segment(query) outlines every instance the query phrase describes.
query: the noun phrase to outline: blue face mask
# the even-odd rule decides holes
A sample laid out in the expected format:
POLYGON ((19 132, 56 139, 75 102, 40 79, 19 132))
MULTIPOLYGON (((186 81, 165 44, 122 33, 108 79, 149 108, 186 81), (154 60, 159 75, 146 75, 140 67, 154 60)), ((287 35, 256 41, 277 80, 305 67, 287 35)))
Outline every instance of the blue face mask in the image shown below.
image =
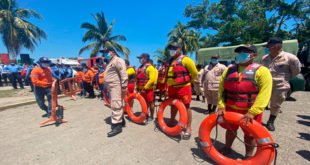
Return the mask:
POLYGON ((111 59, 111 57, 110 53, 106 53, 105 56, 106 59, 109 60, 111 59))
POLYGON ((139 59, 139 61, 142 65, 143 63, 142 59, 139 59))
POLYGON ((250 54, 248 53, 239 53, 237 57, 236 58, 235 64, 236 62, 236 64, 240 64, 248 62, 250 59, 250 54))
POLYGON ((218 63, 218 59, 211 59, 211 64, 214 64, 218 63))
POLYGON ((268 48, 265 48, 264 51, 266 54, 270 54, 270 52, 268 48))

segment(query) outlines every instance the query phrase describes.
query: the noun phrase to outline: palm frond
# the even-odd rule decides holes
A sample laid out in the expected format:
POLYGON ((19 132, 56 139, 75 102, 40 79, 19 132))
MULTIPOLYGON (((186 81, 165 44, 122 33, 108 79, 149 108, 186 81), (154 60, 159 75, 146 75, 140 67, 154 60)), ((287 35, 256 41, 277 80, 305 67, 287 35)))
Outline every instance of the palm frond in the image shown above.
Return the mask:
POLYGON ((81 55, 84 51, 89 50, 97 46, 98 45, 100 45, 100 42, 99 44, 96 40, 96 42, 91 43, 81 48, 79 52, 79 55, 81 55))
POLYGON ((35 11, 30 9, 19 8, 17 9, 11 14, 15 17, 25 18, 29 18, 34 17, 39 19, 43 19, 43 18, 39 13, 35 11))

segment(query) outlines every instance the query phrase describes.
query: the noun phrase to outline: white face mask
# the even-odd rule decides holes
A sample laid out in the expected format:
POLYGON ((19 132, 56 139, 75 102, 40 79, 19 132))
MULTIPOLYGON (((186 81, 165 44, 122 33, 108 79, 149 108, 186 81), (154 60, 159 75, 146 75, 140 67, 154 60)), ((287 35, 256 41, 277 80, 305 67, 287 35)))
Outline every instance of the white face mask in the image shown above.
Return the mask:
POLYGON ((170 56, 175 56, 176 54, 176 50, 170 50, 170 56))
POLYGON ((46 68, 47 67, 51 66, 47 63, 42 63, 41 66, 46 68))

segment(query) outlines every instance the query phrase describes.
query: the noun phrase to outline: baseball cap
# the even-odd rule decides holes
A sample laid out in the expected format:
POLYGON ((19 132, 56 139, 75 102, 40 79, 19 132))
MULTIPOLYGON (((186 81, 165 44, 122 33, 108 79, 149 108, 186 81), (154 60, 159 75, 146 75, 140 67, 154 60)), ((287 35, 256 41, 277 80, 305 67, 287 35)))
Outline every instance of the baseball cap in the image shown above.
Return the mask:
POLYGON ((39 63, 43 62, 44 63, 49 63, 51 61, 49 59, 45 57, 41 57, 38 62, 39 63))
POLYGON ((234 52, 239 53, 240 51, 245 49, 251 51, 255 53, 257 53, 257 49, 255 45, 249 44, 241 46, 240 46, 236 48, 234 52))
POLYGON ((278 44, 282 44, 283 42, 281 38, 277 37, 275 37, 271 38, 270 40, 268 40, 267 44, 262 47, 266 47, 270 45, 278 44))
POLYGON ((147 53, 142 53, 141 55, 136 58, 142 59, 140 58, 143 58, 150 59, 150 55, 147 53))
POLYGON ((177 42, 174 42, 168 45, 168 49, 171 49, 172 47, 177 48, 182 48, 182 45, 181 44, 177 42))

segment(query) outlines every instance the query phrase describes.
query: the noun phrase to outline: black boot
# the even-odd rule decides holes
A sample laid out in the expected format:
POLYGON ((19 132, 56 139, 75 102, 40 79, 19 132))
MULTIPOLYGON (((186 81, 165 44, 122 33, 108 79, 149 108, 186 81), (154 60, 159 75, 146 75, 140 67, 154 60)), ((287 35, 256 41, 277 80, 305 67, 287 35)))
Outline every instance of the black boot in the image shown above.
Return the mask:
POLYGON ((196 100, 196 101, 200 101, 200 95, 197 95, 196 100))
POLYGON ((122 118, 121 126, 124 127, 126 127, 126 122, 124 118, 122 118))
POLYGON ((274 122, 276 118, 276 116, 272 115, 270 115, 268 122, 267 120, 267 124, 266 128, 270 131, 275 131, 274 122))
POLYGON ((112 124, 112 130, 108 133, 108 137, 112 137, 122 132, 122 124, 120 123, 118 124, 112 124))

